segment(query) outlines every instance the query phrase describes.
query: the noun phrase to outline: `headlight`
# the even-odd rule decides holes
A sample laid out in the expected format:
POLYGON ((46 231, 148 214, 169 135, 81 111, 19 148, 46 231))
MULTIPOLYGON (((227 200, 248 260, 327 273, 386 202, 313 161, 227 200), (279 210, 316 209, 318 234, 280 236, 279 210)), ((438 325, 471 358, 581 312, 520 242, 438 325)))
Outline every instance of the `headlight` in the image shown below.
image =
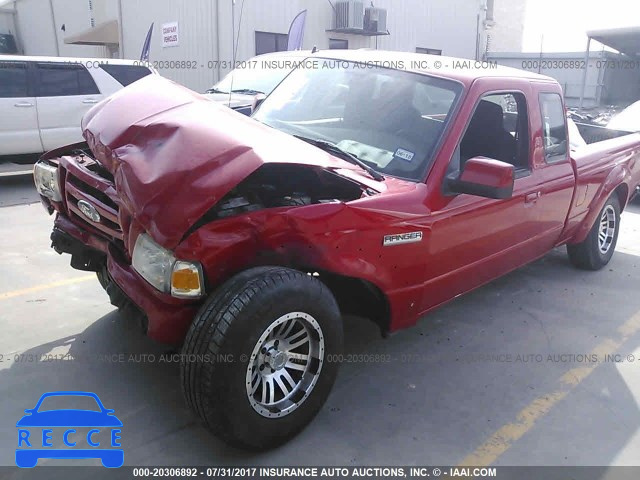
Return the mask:
POLYGON ((204 292, 203 284, 203 275, 201 266, 196 262, 178 261, 170 251, 162 247, 152 240, 148 234, 141 234, 137 238, 132 257, 133 268, 150 284, 163 293, 171 293, 172 296, 180 298, 196 298, 202 296, 204 292))
POLYGON ((56 202, 62 202, 62 197, 59 183, 58 168, 54 166, 41 162, 37 162, 34 167, 34 180, 38 193, 56 202))

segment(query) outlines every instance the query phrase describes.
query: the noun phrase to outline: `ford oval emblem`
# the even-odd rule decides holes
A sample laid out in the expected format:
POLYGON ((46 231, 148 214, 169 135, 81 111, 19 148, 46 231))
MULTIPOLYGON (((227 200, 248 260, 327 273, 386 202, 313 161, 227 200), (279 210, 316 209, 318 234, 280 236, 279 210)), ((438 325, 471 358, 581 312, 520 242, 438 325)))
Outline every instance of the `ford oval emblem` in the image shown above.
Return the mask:
POLYGON ((100 222, 101 217, 96 208, 90 203, 84 200, 79 200, 77 205, 82 214, 86 217, 94 222, 100 222))

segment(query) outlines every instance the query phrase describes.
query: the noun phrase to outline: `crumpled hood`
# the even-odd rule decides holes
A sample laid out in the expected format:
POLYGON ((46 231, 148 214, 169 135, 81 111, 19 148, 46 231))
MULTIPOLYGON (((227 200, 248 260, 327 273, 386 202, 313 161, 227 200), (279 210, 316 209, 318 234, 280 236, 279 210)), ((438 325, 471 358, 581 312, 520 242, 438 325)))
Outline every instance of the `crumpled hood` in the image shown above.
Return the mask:
POLYGON ((296 163, 331 169, 339 169, 353 177, 358 168, 288 135, 277 131, 209 100, 203 96, 159 76, 150 75, 113 95, 90 110, 81 121, 84 135, 97 161, 113 174, 117 192, 124 208, 163 247, 174 249, 190 227, 235 186, 265 163, 296 163))

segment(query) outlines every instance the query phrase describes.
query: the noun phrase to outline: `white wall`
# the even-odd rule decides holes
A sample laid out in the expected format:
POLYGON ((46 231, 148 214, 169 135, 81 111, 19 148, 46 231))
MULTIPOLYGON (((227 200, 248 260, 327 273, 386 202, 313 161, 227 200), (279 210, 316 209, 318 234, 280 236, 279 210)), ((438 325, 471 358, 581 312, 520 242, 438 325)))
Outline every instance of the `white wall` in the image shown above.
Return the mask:
MULTIPOLYGON (((122 3, 124 57, 130 59, 139 59, 144 41, 151 23, 155 24, 152 38, 150 58, 152 62, 160 62, 157 66, 162 75, 196 90, 202 92, 214 84, 216 80, 214 69, 209 68, 208 62, 217 59, 217 16, 216 1, 206 0, 136 0, 122 3), (179 47, 162 48, 162 24, 177 21, 179 25, 179 47), (194 68, 187 68, 182 64, 174 62, 191 62, 194 68)), ((231 33, 225 43, 230 43, 231 33)), ((226 51, 222 57, 229 57, 226 51)))
POLYGON ((49 1, 45 0, 19 0, 16 4, 18 26, 25 55, 35 55, 54 56, 58 55, 72 57, 99 57, 104 55, 105 51, 103 47, 68 45, 64 43, 64 37, 79 33, 90 27, 89 20, 88 0, 53 0, 53 13, 55 17, 55 29, 49 1), (67 32, 60 30, 64 23, 67 32))
MULTIPOLYGON (((233 47, 232 0, 123 0, 124 58, 138 59, 150 23, 155 22, 150 60, 162 62, 183 61, 195 62, 197 69, 159 68, 163 75, 202 92, 230 69, 223 64, 208 64, 219 60, 230 63, 234 57, 233 47), (162 48, 161 35, 162 23, 179 22, 180 43, 178 47, 162 48)), ((376 0, 375 6, 388 9, 388 27, 392 35, 378 38, 378 48, 384 49, 415 52, 416 47, 423 47, 441 49, 445 55, 474 58, 476 49, 477 16, 483 0, 376 0)), ((349 49, 376 47, 376 38, 327 32, 332 27, 334 13, 327 0, 244 0, 244 11, 242 11, 242 0, 236 0, 235 12, 237 47, 236 60, 245 60, 255 55, 255 30, 286 34, 293 18, 304 9, 308 10, 307 25, 303 48, 328 48, 330 38, 349 39, 349 49)))
POLYGON ((518 52, 522 51, 523 39, 527 6, 527 0, 495 0, 494 5, 494 20, 495 24, 488 32, 489 41, 488 52, 518 52))
MULTIPOLYGON (((159 62, 160 74, 202 92, 229 71, 234 57, 233 47, 232 0, 121 0, 123 44, 121 48, 124 58, 139 59, 143 43, 150 25, 155 23, 150 56, 152 62, 159 62), (179 22, 180 45, 176 47, 162 48, 162 23, 179 22), (166 63, 175 61, 192 63, 195 68, 185 68, 184 64, 166 63)), ((378 49, 415 52, 416 47, 439 49, 446 55, 475 58, 478 15, 485 0, 374 0, 377 7, 386 8, 388 13, 387 26, 392 35, 377 37, 378 49)), ((376 38, 327 32, 333 25, 334 12, 328 0, 236 0, 235 14, 236 34, 239 30, 236 60, 245 60, 255 55, 255 31, 261 31, 286 34, 294 17, 305 8, 308 12, 304 49, 328 49, 330 38, 348 39, 350 49, 376 48, 376 38)), ((68 45, 63 44, 65 33, 60 31, 61 24, 66 24, 66 35, 73 35, 89 27, 88 0, 53 0, 56 28, 54 32, 48 0, 19 0, 19 21, 27 55, 56 55, 55 31, 59 34, 58 43, 61 56, 106 56, 105 48, 68 45)), ((96 23, 118 19, 118 0, 93 0, 96 23)), ((364 0, 365 7, 370 1, 364 0)))
POLYGON ((415 52, 416 47, 441 49, 444 55, 468 58, 475 58, 476 47, 477 19, 483 1, 477 0, 457 0, 437 1, 415 0, 375 0, 376 7, 387 8, 388 12, 388 28, 391 33, 390 37, 379 37, 379 48, 383 49, 415 52))

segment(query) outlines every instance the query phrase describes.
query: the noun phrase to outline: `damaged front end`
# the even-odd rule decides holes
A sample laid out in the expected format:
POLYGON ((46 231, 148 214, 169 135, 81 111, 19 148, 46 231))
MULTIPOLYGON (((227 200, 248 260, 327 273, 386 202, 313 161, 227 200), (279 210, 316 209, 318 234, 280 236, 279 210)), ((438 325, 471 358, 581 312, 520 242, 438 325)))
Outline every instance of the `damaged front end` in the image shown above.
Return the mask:
MULTIPOLYGON (((79 270, 96 271, 113 304, 120 307, 128 301, 146 315, 149 336, 164 343, 180 343, 205 295, 241 269, 267 261, 279 247, 270 244, 288 233, 286 211, 316 204, 334 210, 343 208, 343 203, 378 194, 386 185, 366 178, 355 167, 320 150, 222 107, 191 91, 159 77, 150 76, 113 95, 90 111, 83 120, 83 132, 87 142, 50 152, 36 165, 36 182, 44 205, 50 213, 57 212, 52 239, 54 250, 72 255, 71 265, 79 270), (226 232, 224 240, 202 227, 217 221, 226 232), (266 229, 281 229, 265 243, 258 234, 266 229)), ((286 242, 300 243, 293 234, 286 242)))

